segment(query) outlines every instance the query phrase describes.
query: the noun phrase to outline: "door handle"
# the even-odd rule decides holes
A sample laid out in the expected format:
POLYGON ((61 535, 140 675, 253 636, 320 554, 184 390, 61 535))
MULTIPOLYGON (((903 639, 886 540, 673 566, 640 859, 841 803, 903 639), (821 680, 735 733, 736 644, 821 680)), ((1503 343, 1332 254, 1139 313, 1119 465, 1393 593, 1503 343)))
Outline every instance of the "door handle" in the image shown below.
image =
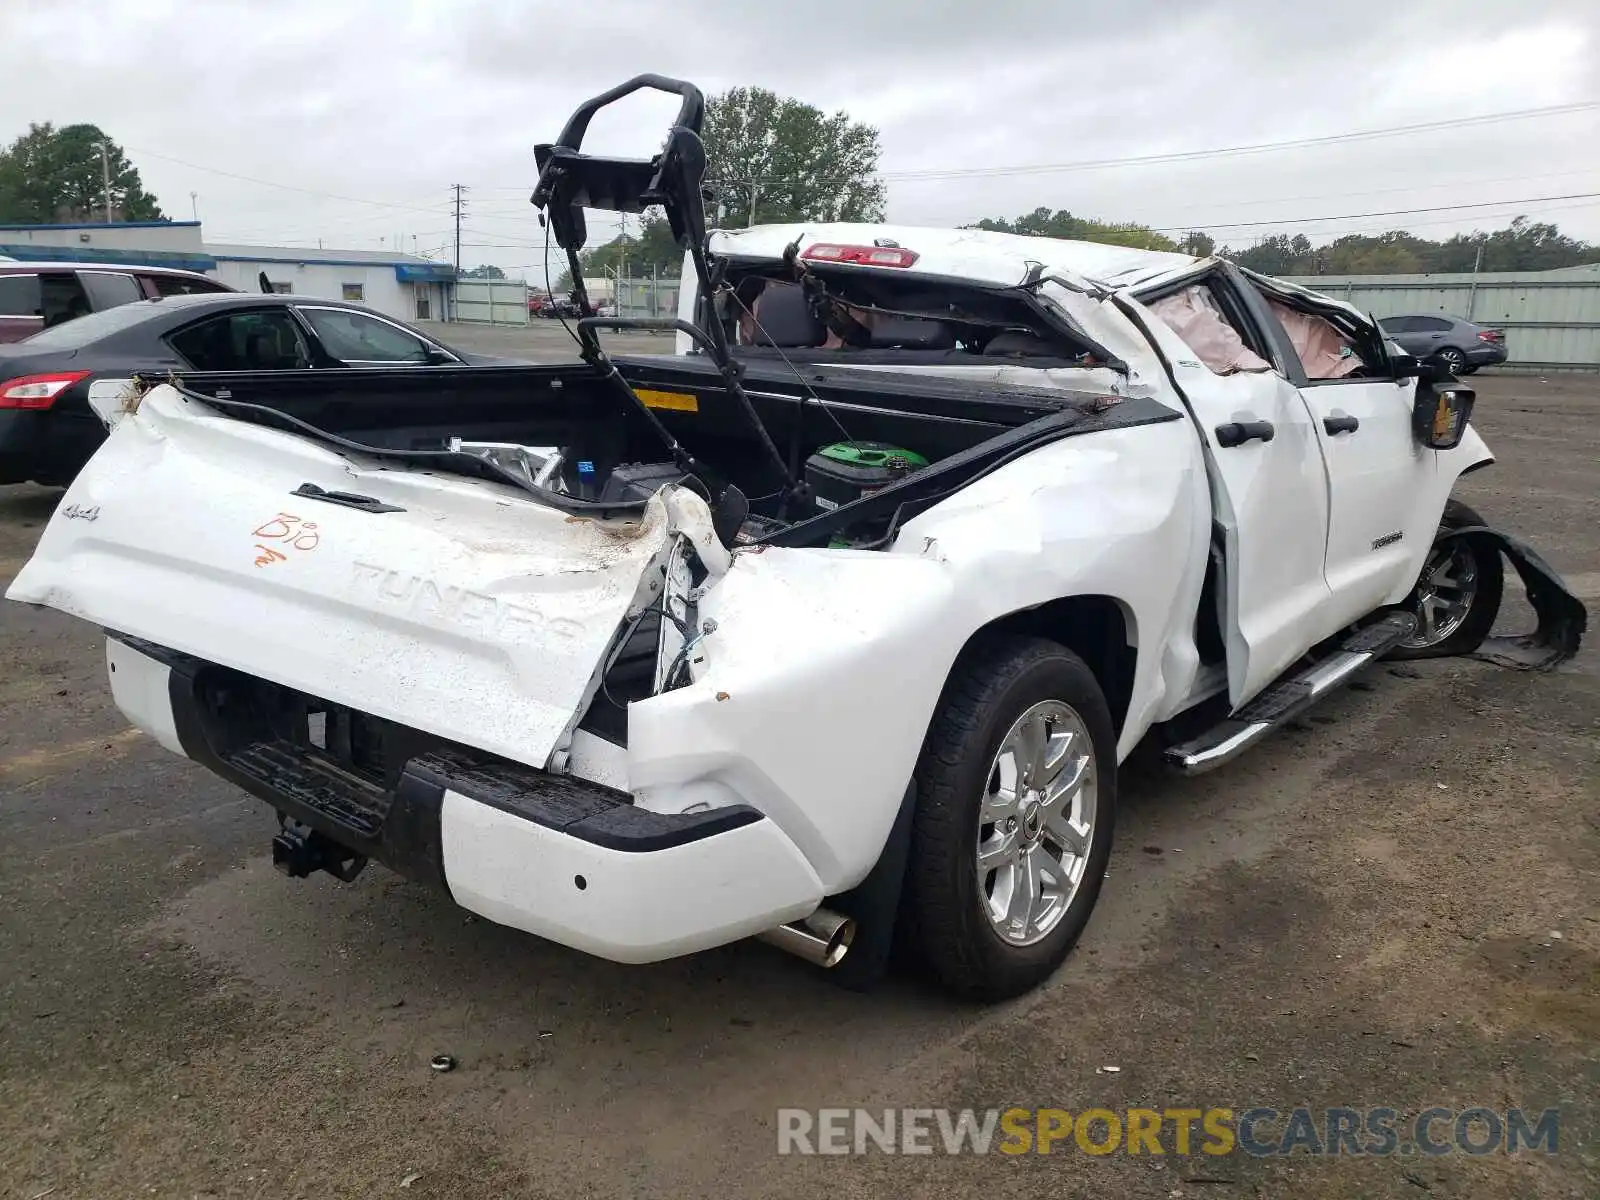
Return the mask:
POLYGON ((1253 440, 1269 442, 1275 438, 1275 428, 1272 423, 1260 420, 1225 423, 1214 428, 1214 433, 1219 446, 1225 448, 1235 447, 1253 440))
POLYGON ((1358 417, 1347 415, 1323 417, 1323 425, 1327 434, 1332 435, 1349 432, 1355 432, 1359 427, 1358 417))
POLYGON ((299 497, 314 499, 371 513, 406 512, 403 507, 387 504, 372 497, 340 491, 325 490, 311 482, 305 482, 289 494, 299 497))

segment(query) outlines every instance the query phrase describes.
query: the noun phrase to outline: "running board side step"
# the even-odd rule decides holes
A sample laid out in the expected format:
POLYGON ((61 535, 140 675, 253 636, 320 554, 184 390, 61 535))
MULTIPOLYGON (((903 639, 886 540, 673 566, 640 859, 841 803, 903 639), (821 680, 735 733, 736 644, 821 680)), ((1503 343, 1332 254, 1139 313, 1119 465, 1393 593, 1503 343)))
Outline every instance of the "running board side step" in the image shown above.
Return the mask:
POLYGON ((1339 688, 1414 633, 1417 619, 1409 612, 1393 612, 1349 636, 1336 652, 1295 674, 1285 676, 1201 736, 1167 749, 1164 756, 1168 765, 1184 775, 1202 774, 1230 762, 1275 729, 1290 721, 1339 688))

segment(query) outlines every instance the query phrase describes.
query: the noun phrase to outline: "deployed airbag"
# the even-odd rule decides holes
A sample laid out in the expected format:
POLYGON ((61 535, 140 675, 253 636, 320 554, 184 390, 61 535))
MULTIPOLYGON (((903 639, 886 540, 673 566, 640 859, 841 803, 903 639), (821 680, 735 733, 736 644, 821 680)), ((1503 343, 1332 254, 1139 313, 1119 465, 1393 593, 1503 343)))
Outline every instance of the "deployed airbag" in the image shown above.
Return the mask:
POLYGON ((1197 284, 1150 303, 1148 307, 1180 337, 1210 370, 1220 375, 1271 370, 1271 365, 1248 347, 1223 313, 1206 287, 1197 284))
POLYGON ((1364 365, 1348 340, 1332 323, 1323 317, 1293 309, 1269 296, 1267 302, 1289 336, 1308 379, 1325 380, 1343 378, 1364 365))

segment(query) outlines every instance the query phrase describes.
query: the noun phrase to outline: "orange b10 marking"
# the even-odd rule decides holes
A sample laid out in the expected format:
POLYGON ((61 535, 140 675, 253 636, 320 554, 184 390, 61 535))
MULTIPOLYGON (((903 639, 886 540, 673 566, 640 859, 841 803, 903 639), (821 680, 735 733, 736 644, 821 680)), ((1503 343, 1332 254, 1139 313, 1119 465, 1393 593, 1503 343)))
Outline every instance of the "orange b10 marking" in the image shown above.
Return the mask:
POLYGON ((257 568, 287 560, 286 548, 308 553, 316 548, 320 540, 318 525, 314 522, 305 521, 294 515, 280 512, 276 516, 253 531, 252 536, 260 540, 255 545, 258 554, 254 561, 257 568), (265 543, 277 543, 276 547, 265 543))

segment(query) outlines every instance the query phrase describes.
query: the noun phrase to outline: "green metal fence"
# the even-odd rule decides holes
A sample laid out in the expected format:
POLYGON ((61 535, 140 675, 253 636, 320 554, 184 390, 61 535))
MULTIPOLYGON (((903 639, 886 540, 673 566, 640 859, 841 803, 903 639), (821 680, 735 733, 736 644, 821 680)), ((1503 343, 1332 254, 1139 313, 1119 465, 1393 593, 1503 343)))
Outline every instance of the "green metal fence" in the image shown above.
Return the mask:
POLYGON ((1419 275, 1285 277, 1294 282, 1348 302, 1380 318, 1397 315, 1449 315, 1505 331, 1509 358, 1504 370, 1600 370, 1600 270, 1599 266, 1545 272, 1419 275))

